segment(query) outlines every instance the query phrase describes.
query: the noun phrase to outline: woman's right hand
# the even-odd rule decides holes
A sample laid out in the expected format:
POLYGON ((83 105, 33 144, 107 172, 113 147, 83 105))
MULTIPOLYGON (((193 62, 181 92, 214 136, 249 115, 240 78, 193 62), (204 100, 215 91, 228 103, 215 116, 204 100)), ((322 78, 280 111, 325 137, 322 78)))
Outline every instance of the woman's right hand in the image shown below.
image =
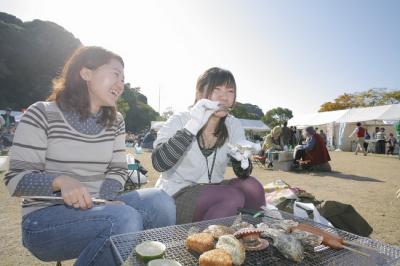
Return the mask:
POLYGON ((79 208, 84 210, 87 209, 92 208, 93 204, 90 194, 87 189, 87 188, 82 185, 79 181, 71 177, 67 176, 59 176, 54 179, 53 184, 53 191, 61 191, 61 195, 63 199, 65 204, 74 208, 79 208))
POLYGON ((219 103, 208 99, 202 99, 198 101, 197 101, 195 105, 190 109, 190 115, 191 119, 189 120, 185 126, 186 129, 194 135, 196 135, 201 128, 207 123, 211 115, 216 112, 219 108, 219 103))

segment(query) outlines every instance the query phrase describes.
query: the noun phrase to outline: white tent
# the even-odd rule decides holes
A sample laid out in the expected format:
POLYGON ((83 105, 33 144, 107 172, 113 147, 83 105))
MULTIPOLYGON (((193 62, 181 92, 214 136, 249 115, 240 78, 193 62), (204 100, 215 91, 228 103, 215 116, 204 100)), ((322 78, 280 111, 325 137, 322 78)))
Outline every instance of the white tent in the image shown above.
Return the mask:
MULTIPOLYGON (((356 108, 345 110, 347 111, 343 116, 336 120, 337 123, 350 123, 365 122, 379 120, 384 120, 382 118, 385 113, 390 110, 393 105, 385 105, 383 106, 368 107, 362 108, 356 108)), ((398 113, 400 119, 400 112, 399 114, 398 113)))
POLYGON ((239 120, 242 126, 245 130, 250 130, 256 132, 258 132, 267 131, 271 129, 261 121, 259 120, 240 119, 239 120))
POLYGON ((336 121, 345 114, 349 110, 337 110, 339 111, 321 112, 296 116, 289 120, 288 123, 289 126, 294 126, 301 127, 312 126, 323 125, 331 123, 336 121))
POLYGON ((332 145, 338 146, 343 150, 351 150, 352 146, 352 139, 348 138, 348 137, 354 129, 357 122, 362 122, 363 124, 369 131, 371 136, 375 126, 385 127, 387 129, 387 133, 393 133, 394 131, 393 127, 387 125, 386 121, 400 120, 400 104, 392 104, 394 105, 389 105, 360 108, 356 108, 344 110, 325 112, 295 116, 295 117, 288 121, 288 126, 296 126, 300 128, 308 126, 317 126, 327 132, 328 142, 332 145))
POLYGON ((400 120, 400 104, 393 104, 382 114, 380 118, 383 120, 400 120))

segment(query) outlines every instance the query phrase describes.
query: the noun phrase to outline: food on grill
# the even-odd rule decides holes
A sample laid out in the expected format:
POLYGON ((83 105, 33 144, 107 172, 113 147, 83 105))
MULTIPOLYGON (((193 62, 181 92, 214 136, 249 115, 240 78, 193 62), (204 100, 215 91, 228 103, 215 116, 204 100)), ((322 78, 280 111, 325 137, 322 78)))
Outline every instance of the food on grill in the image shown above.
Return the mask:
POLYGON ((292 233, 290 234, 293 236, 302 243, 304 247, 309 247, 313 248, 318 246, 322 244, 323 240, 323 237, 319 235, 314 234, 309 232, 303 231, 297 230, 299 229, 294 229, 292 233))
POLYGON ((210 225, 210 226, 202 232, 206 233, 210 233, 213 235, 214 239, 218 240, 221 236, 226 235, 232 234, 236 231, 234 229, 227 226, 221 225, 210 225))
POLYGON ((224 250, 229 253, 232 259, 233 264, 236 265, 241 265, 244 263, 245 259, 245 249, 242 243, 232 235, 225 235, 220 237, 216 245, 216 248, 224 250))
POLYGON ((242 214, 239 214, 235 219, 231 227, 233 229, 236 231, 237 231, 244 228, 254 228, 254 225, 251 224, 247 222, 243 221, 242 216, 242 214))
POLYGON ((280 253, 286 258, 291 260, 295 262, 301 262, 304 257, 304 249, 300 241, 299 241, 293 236, 289 234, 283 232, 277 229, 270 228, 264 230, 263 235, 272 239, 273 241, 273 246, 277 248, 280 253))
POLYGON ((287 233, 288 233, 292 230, 291 229, 299 225, 299 223, 292 220, 279 220, 281 221, 276 221, 270 224, 270 228, 278 229, 283 231, 287 233))
POLYGON ((219 249, 215 249, 206 252, 201 255, 199 259, 199 265, 202 266, 232 266, 232 259, 229 253, 228 254, 225 250, 219 249))
POLYGON ((182 266, 182 264, 174 260, 170 259, 155 259, 157 260, 153 260, 148 263, 147 266, 182 266))
POLYGON ((255 251, 262 250, 268 247, 269 245, 268 241, 264 239, 261 239, 260 236, 263 231, 261 229, 251 228, 245 228, 236 232, 234 235, 236 238, 240 239, 241 243, 244 245, 245 249, 251 251, 255 251))
POLYGON ((139 244, 135 247, 135 251, 137 255, 137 256, 141 261, 146 262, 156 259, 162 258, 163 257, 165 253, 166 247, 163 243, 156 241, 146 241, 140 244, 139 244))
POLYGON ((185 242, 187 248, 197 253, 201 254, 207 251, 214 249, 215 247, 214 239, 211 233, 206 233, 201 233, 193 234, 189 236, 188 237, 185 242))
MULTIPOLYGON (((322 244, 323 238, 324 237, 309 232, 303 231, 300 230, 295 227, 299 225, 298 223, 293 221, 289 222, 291 220, 284 220, 287 222, 283 222, 284 226, 280 226, 281 229, 276 228, 278 227, 277 223, 273 223, 274 227, 271 226, 266 223, 261 223, 256 226, 259 229, 264 231, 270 228, 276 229, 281 231, 284 232, 283 228, 290 228, 289 232, 292 232, 291 235, 301 242, 304 247, 311 247, 313 248, 322 244), (290 226, 295 225, 294 228, 290 226)), ((263 233, 260 235, 267 237, 267 235, 263 233)))
POLYGON ((324 230, 305 224, 299 224, 299 225, 293 228, 292 227, 292 231, 303 231, 311 233, 317 235, 321 236, 323 238, 322 243, 323 244, 330 247, 330 248, 337 249, 343 249, 343 238, 337 235, 335 235, 324 230))

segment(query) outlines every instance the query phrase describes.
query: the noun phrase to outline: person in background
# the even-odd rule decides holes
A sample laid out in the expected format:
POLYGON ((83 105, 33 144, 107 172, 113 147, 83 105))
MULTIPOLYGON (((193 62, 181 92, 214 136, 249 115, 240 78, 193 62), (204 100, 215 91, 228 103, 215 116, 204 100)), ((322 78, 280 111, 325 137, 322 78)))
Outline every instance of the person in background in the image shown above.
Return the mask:
MULTIPOLYGON (((242 152, 238 150, 237 146, 244 142, 251 145, 245 138, 245 133, 240 121, 228 113, 229 109, 235 104, 237 89, 233 74, 229 70, 214 67, 207 70, 198 78, 195 93, 195 102, 188 112, 182 112, 172 115, 158 132, 157 139, 154 143, 154 149, 152 155, 152 162, 154 169, 161 173, 155 186, 164 190, 175 199, 178 224, 207 220, 235 215, 238 208, 246 208, 258 210, 265 204, 265 193, 262 185, 256 178, 251 176, 252 168, 250 157, 252 153, 248 150, 242 152), (225 179, 225 173, 229 160, 231 164, 236 177, 232 179, 225 179)), ((253 143, 259 151, 260 147, 253 143)))
POLYGON ((326 146, 327 143, 327 137, 323 130, 321 129, 319 134, 324 141, 326 146))
POLYGON ((394 137, 393 133, 390 133, 389 136, 388 140, 387 138, 388 148, 387 155, 390 155, 388 154, 394 155, 394 152, 395 146, 397 142, 396 138, 394 137))
POLYGON ((372 138, 371 137, 369 134, 367 129, 365 129, 365 135, 364 148, 367 154, 368 153, 368 149, 369 143, 368 141, 372 138))
POLYGON ((386 152, 386 139, 385 128, 382 127, 376 134, 376 141, 377 139, 376 146, 377 146, 376 153, 379 154, 385 154, 386 152))
POLYGON ((281 127, 279 126, 275 126, 271 131, 265 138, 262 149, 266 152, 268 159, 268 166, 269 168, 273 167, 273 160, 274 160, 273 156, 273 152, 276 151, 282 150, 281 142, 280 139, 281 131, 281 127))
POLYGON ((366 128, 362 127, 360 121, 359 123, 358 121, 357 126, 354 130, 350 135, 349 138, 352 138, 354 134, 355 136, 356 134, 356 142, 355 155, 357 155, 359 150, 361 150, 366 157, 367 153, 364 147, 366 130, 364 129, 366 128))
POLYGON ((11 115, 12 108, 11 110, 11 108, 7 108, 6 111, 6 113, 1 115, 3 118, 5 122, 4 127, 9 128, 15 126, 15 117, 11 115))
MULTIPOLYGON (((400 142, 400 119, 395 125, 396 135, 397 133, 397 138, 400 142)), ((400 148, 398 154, 399 156, 399 160, 400 158, 400 148)))
POLYGON ((294 147, 298 145, 302 144, 303 140, 303 136, 302 131, 301 129, 296 129, 298 128, 294 127, 296 140, 296 143, 294 143, 294 147))
POLYGON ((145 135, 142 142, 141 147, 147 149, 153 149, 153 144, 157 137, 157 134, 155 130, 154 129, 150 129, 145 135))
POLYGON ((4 120, 3 116, 0 116, 0 133, 2 129, 5 124, 5 120, 4 120))
POLYGON ((281 131, 280 137, 281 145, 282 147, 290 145, 291 141, 291 130, 287 127, 287 123, 286 120, 283 124, 283 128, 282 126, 281 131))
POLYGON ((377 134, 380 130, 380 128, 379 127, 375 127, 375 131, 373 133, 372 138, 375 139, 378 137, 376 136, 377 134))
POLYGON ((116 103, 124 88, 124 63, 121 57, 100 47, 84 46, 77 49, 65 65, 59 77, 53 81, 53 91, 46 102, 38 102, 31 105, 23 116, 17 128, 10 154, 10 170, 5 176, 4 181, 11 195, 16 197, 49 196, 62 196, 62 201, 43 201, 36 199, 24 199, 22 205, 22 244, 33 254, 42 261, 59 261, 76 259, 74 266, 93 265, 117 265, 110 241, 111 236, 171 225, 175 224, 175 205, 172 198, 160 189, 149 188, 121 194, 127 177, 127 162, 125 146, 125 125, 123 117, 116 109, 116 103), (105 204, 94 204, 93 197, 105 200, 105 204))
POLYGON ((3 129, 5 122, 2 116, 0 116, 0 155, 4 154, 3 153, 4 146, 3 145, 3 139, 2 135, 3 133, 3 129))
POLYGON ((318 134, 316 132, 312 126, 306 128, 304 134, 306 138, 306 143, 302 145, 295 146, 294 159, 294 163, 295 167, 299 167, 299 160, 306 161, 310 161, 310 165, 312 166, 314 170, 319 171, 331 171, 331 167, 329 163, 331 159, 328 151, 322 137, 318 134))
POLYGON ((296 140, 296 131, 295 127, 291 126, 290 129, 291 137, 290 144, 293 148, 297 145, 296 140))

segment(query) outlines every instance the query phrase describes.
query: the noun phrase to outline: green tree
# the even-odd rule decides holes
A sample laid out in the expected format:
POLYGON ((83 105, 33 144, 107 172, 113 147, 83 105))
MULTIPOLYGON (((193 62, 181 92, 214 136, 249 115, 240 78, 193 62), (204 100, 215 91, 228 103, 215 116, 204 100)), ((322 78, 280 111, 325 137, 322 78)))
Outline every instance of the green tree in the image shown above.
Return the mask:
POLYGON ((124 98, 120 97, 117 102, 117 109, 123 116, 125 120, 126 116, 126 115, 129 110, 129 105, 128 103, 124 98))
POLYGON ((243 103, 237 102, 234 106, 231 111, 231 114, 237 118, 256 120, 262 119, 263 115, 264 115, 262 110, 257 105, 253 105, 248 103, 243 103))
POLYGON ((356 93, 351 94, 347 93, 340 95, 332 102, 327 102, 321 105, 319 112, 332 111, 336 110, 340 110, 359 107, 366 107, 383 105, 400 103, 400 90, 388 90, 385 88, 373 88, 368 90, 356 93))
POLYGON ((125 86, 124 91, 122 95, 122 99, 128 103, 129 109, 126 113, 125 122, 127 131, 136 132, 136 133, 150 127, 152 121, 159 120, 159 114, 152 107, 147 104, 147 97, 140 93, 140 88, 138 87, 132 88, 128 82, 125 86))
POLYGON ((279 107, 277 107, 266 112, 265 116, 261 120, 271 128, 275 127, 276 126, 281 125, 285 122, 286 122, 293 117, 292 111, 290 109, 279 107))
POLYGON ((0 105, 0 110, 8 106, 16 110, 22 109, 27 107, 36 101, 45 100, 51 91, 52 81, 61 70, 66 60, 73 52, 77 48, 81 45, 80 41, 62 27, 52 22, 36 20, 28 22, 23 22, 14 16, 0 12, 0 105))

